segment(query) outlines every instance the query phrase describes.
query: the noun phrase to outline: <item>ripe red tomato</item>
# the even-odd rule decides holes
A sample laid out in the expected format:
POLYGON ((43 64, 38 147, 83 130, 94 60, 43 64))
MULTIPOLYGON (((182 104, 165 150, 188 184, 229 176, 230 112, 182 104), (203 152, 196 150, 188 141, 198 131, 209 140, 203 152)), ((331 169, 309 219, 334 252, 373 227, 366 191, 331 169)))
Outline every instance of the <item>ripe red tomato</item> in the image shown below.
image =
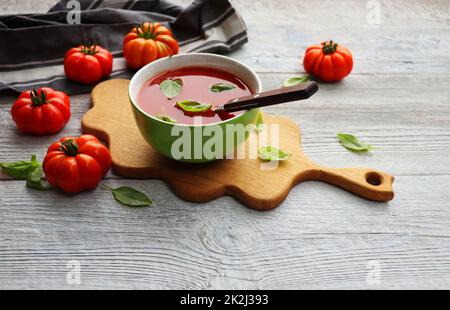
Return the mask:
POLYGON ((47 181, 52 185, 68 193, 75 193, 96 188, 99 183, 109 170, 111 165, 111 156, 109 151, 95 136, 89 135, 83 135, 77 138, 73 137, 66 137, 52 144, 49 148, 43 162, 43 168, 47 181))
POLYGON ((179 49, 178 43, 169 29, 159 23, 153 23, 145 22, 141 26, 133 28, 126 36, 123 43, 123 53, 129 67, 134 69, 138 69, 151 62, 157 59, 176 54, 178 53, 179 49))
POLYGON ((71 115, 70 110, 70 99, 64 92, 56 91, 51 88, 40 88, 37 90, 33 89, 33 90, 22 92, 18 98, 13 104, 11 110, 11 115, 19 130, 25 133, 29 133, 38 135, 55 134, 61 130, 69 120, 71 115))
POLYGON ((332 41, 327 41, 320 44, 309 46, 305 52, 303 63, 304 68, 307 73, 310 73, 321 80, 327 82, 332 82, 339 81, 346 77, 352 71, 353 65, 353 60, 351 52, 347 48, 332 41))
POLYGON ((64 63, 64 69, 67 76, 70 80, 84 84, 94 84, 107 77, 111 74, 113 61, 113 55, 107 50, 97 45, 87 46, 83 45, 71 49, 66 53, 64 63))

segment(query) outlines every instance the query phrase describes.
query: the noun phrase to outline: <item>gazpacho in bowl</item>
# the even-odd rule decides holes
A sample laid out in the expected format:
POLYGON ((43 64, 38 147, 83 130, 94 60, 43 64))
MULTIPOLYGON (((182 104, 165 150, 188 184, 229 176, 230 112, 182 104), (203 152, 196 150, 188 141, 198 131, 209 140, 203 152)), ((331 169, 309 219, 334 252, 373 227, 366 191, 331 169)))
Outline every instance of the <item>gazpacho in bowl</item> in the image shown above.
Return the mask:
POLYGON ((149 144, 158 152, 172 159, 194 163, 206 162, 224 158, 234 152, 238 146, 246 140, 249 134, 248 127, 255 123, 260 110, 256 109, 230 113, 223 111, 215 113, 214 108, 222 105, 231 100, 248 95, 261 92, 261 83, 255 72, 245 65, 233 59, 219 55, 200 53, 192 53, 173 56, 160 59, 147 65, 138 71, 132 79, 129 88, 129 95, 133 112, 140 132, 149 144))
POLYGON ((158 118, 168 120, 174 123, 178 123, 190 125, 194 125, 194 117, 201 116, 203 124, 217 123, 243 113, 244 112, 226 113, 216 113, 213 111, 215 107, 220 106, 233 99, 252 94, 251 90, 242 80, 228 72, 208 67, 186 67, 162 73, 152 78, 141 87, 137 100, 138 105, 147 113, 158 118))

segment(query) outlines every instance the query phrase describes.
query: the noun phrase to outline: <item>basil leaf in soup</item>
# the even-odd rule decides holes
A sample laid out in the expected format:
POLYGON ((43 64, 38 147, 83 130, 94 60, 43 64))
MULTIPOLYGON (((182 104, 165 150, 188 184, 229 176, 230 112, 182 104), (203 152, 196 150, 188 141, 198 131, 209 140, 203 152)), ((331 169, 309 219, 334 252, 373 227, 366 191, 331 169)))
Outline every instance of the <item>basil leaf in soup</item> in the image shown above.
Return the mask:
POLYGON ((166 115, 156 115, 155 117, 161 120, 171 123, 177 123, 176 120, 173 119, 166 115))
POLYGON ((228 91, 236 88, 237 87, 231 84, 223 83, 218 83, 213 85, 212 85, 210 89, 213 92, 217 92, 228 91))
POLYGON ((202 103, 196 101, 188 100, 185 100, 177 102, 177 106, 181 108, 183 110, 187 112, 194 113, 200 113, 208 111, 212 108, 212 104, 208 104, 202 103))
POLYGON ((167 79, 161 82, 159 86, 160 86, 160 89, 165 96, 169 99, 172 99, 178 95, 181 91, 183 84, 182 80, 178 78, 176 79, 167 79))

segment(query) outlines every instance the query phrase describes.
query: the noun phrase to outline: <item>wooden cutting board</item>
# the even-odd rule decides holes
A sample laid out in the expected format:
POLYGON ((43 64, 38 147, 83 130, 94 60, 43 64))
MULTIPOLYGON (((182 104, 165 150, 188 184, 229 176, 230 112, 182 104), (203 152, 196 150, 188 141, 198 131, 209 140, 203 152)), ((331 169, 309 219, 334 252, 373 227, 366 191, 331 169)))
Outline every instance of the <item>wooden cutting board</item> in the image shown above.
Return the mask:
MULTIPOLYGON (((244 159, 220 160, 204 164, 190 164, 173 161, 160 155, 149 146, 141 135, 136 125, 128 98, 128 88, 129 80, 117 79, 105 81, 96 86, 92 93, 93 108, 85 114, 82 120, 82 132, 95 135, 108 143, 112 156, 114 172, 120 176, 132 178, 153 178, 165 180, 181 198, 196 202, 206 202, 225 195, 234 196, 252 209, 267 210, 277 207, 287 196, 291 188, 302 181, 311 180, 327 182, 367 199, 381 202, 392 200, 394 196, 392 185, 394 178, 388 174, 371 169, 359 168, 330 168, 317 165, 303 154, 300 143, 300 129, 294 122, 284 117, 264 114, 263 119, 268 128, 266 135, 271 136, 270 125, 278 123, 280 141, 270 140, 271 145, 278 143, 281 149, 292 154, 290 159, 280 163, 277 167, 269 166, 258 159, 244 159)), ((250 137, 246 147, 258 137, 255 131, 250 137)))

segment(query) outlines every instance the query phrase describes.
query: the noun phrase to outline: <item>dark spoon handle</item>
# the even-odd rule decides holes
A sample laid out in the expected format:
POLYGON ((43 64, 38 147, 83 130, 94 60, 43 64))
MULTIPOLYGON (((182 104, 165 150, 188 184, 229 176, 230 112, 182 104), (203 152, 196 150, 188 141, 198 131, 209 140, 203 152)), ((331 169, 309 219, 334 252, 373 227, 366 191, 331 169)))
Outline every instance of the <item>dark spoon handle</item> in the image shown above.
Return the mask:
POLYGON ((229 112, 233 112, 255 108, 268 106, 293 101, 307 99, 317 92, 318 88, 318 84, 313 81, 307 83, 303 83, 290 87, 286 87, 269 91, 233 99, 222 106, 215 109, 216 112, 223 110, 229 112))

